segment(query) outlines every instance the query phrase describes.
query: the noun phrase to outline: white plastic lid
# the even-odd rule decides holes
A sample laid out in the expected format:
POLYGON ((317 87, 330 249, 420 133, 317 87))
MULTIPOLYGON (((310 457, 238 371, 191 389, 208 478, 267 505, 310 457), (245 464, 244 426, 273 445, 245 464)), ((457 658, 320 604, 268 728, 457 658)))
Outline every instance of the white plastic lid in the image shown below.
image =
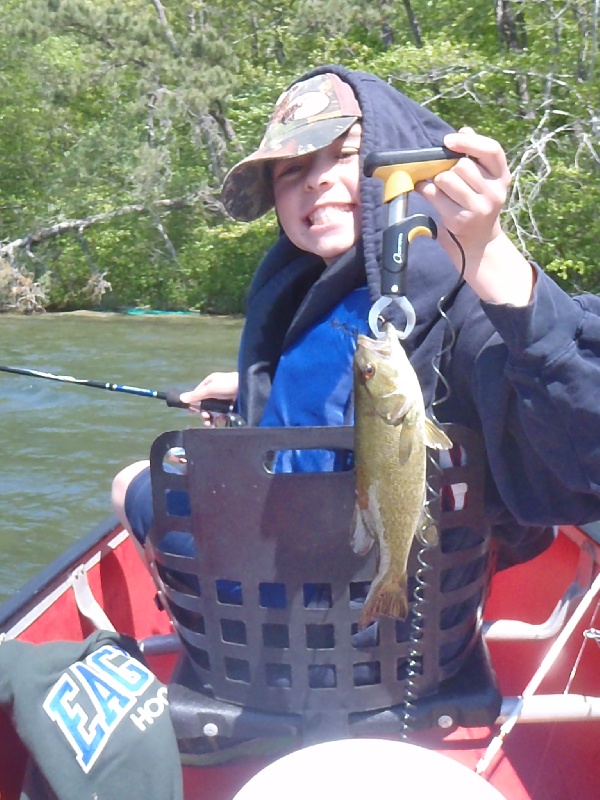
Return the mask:
POLYGON ((396 741, 373 739, 347 739, 317 744, 288 754, 269 765, 250 779, 235 796, 233 800, 368 800, 372 798, 383 798, 387 800, 420 798, 428 800, 506 800, 501 793, 465 766, 448 757, 415 745, 396 741))

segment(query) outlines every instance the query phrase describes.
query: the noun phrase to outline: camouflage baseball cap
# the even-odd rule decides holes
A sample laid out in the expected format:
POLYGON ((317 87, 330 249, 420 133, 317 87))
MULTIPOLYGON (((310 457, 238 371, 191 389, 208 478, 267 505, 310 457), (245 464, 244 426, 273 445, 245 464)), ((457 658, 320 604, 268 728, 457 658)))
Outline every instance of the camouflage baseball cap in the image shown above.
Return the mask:
POLYGON ((221 199, 230 216, 240 221, 251 221, 261 216, 273 207, 274 201, 268 163, 275 159, 290 158, 326 147, 350 128, 362 115, 358 102, 350 86, 333 73, 323 73, 295 84, 279 97, 259 148, 232 168, 226 176, 222 188, 221 199))

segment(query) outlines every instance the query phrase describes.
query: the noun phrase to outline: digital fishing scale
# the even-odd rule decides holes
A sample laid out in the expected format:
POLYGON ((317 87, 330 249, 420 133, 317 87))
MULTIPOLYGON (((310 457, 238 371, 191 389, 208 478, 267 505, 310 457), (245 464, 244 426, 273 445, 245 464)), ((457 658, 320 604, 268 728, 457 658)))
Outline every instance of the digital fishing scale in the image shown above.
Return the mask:
POLYGON ((418 182, 430 179, 454 166, 463 155, 442 146, 430 148, 372 152, 366 156, 363 169, 366 176, 383 179, 383 200, 387 207, 387 223, 383 233, 381 282, 381 297, 373 306, 369 315, 370 330, 377 339, 384 335, 379 329, 378 318, 383 310, 394 301, 406 314, 406 327, 398 333, 399 338, 406 339, 413 329, 416 321, 414 309, 406 295, 408 283, 408 251, 410 242, 418 236, 425 235, 433 239, 437 238, 437 226, 432 217, 424 214, 407 215, 408 205, 408 194, 418 182))

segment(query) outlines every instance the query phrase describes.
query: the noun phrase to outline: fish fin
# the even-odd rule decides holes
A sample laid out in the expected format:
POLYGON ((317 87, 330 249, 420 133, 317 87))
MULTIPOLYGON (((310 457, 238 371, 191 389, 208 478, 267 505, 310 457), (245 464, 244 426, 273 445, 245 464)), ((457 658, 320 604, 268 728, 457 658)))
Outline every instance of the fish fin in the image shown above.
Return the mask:
POLYGON ((439 428, 434 422, 427 418, 425 420, 425 443, 429 448, 437 450, 448 450, 453 446, 452 442, 444 431, 439 428))
POLYGON ((411 409, 405 417, 400 427, 400 431, 398 439, 398 461, 400 465, 405 464, 409 459, 412 452, 415 439, 415 429, 417 418, 417 412, 411 409))
POLYGON ((357 504, 354 510, 351 544, 353 551, 358 555, 364 555, 369 552, 373 545, 375 540, 372 530, 367 521, 369 516, 368 511, 361 509, 357 504))
POLYGON ((359 628, 362 629, 381 616, 387 616, 404 620, 408 616, 409 606, 407 592, 407 577, 405 572, 399 579, 388 578, 383 580, 380 584, 372 586, 366 599, 364 608, 359 621, 359 628))

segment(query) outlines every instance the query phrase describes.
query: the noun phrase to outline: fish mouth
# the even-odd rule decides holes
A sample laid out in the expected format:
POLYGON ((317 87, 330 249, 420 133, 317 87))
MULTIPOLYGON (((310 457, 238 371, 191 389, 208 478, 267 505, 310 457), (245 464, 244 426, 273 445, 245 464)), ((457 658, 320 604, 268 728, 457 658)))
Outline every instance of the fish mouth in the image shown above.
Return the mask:
POLYGON ((362 334, 358 336, 357 342, 358 346, 380 355, 385 356, 391 355, 392 348, 390 342, 387 338, 375 339, 369 337, 362 334))

